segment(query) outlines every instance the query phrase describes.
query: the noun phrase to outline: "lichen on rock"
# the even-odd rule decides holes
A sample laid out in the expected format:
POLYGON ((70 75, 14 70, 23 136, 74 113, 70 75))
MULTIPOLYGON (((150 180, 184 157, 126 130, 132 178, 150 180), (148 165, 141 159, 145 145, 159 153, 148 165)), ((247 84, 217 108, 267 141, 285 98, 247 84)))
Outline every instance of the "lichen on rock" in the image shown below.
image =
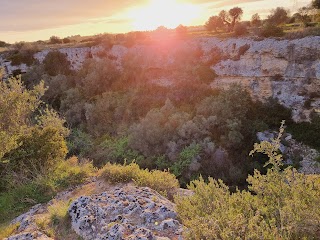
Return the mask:
POLYGON ((80 236, 85 239, 91 240, 96 239, 164 239, 180 239, 182 232, 182 226, 177 219, 177 215, 174 210, 174 204, 149 188, 140 188, 132 186, 127 186, 123 188, 117 188, 111 192, 104 192, 100 194, 96 194, 91 196, 83 196, 74 201, 69 208, 69 214, 71 218, 73 230, 80 236))

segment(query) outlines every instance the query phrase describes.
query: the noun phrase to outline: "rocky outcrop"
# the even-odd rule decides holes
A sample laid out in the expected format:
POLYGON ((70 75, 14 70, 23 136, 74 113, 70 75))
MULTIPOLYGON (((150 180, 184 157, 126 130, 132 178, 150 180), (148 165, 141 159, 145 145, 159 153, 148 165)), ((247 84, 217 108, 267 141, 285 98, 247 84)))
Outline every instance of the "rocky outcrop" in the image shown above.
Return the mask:
POLYGON ((44 212, 46 208, 44 205, 38 204, 33 207, 27 212, 21 215, 14 219, 11 223, 14 224, 19 224, 19 227, 16 234, 4 240, 54 240, 40 231, 39 230, 37 225, 35 222, 36 216, 44 212))
MULTIPOLYGON (((33 207, 27 212, 14 219, 11 224, 19 226, 13 235, 5 240, 39 240, 64 239, 64 237, 55 237, 50 238, 46 233, 46 227, 38 223, 51 217, 48 211, 48 207, 56 206, 55 203, 60 202, 70 202, 71 199, 76 199, 71 204, 68 210, 68 214, 71 218, 68 221, 69 228, 62 231, 67 232, 66 239, 77 239, 77 238, 94 240, 131 239, 152 240, 181 239, 183 227, 177 219, 177 215, 174 209, 174 204, 150 188, 136 187, 133 183, 125 184, 110 185, 103 180, 95 178, 84 184, 60 193, 52 200, 45 204, 38 204, 33 207)), ((192 192, 182 189, 177 190, 177 195, 190 195, 192 192)))
POLYGON ((35 232, 27 232, 15 235, 10 237, 4 240, 52 240, 54 239, 49 237, 43 233, 38 231, 33 231, 35 232))
POLYGON ((87 240, 110 239, 172 239, 180 239, 182 232, 182 225, 176 220, 177 216, 173 209, 174 205, 168 200, 149 188, 126 187, 128 188, 118 188, 111 192, 105 192, 100 194, 89 196, 83 196, 79 198, 71 204, 69 211, 72 221, 72 226, 79 236, 87 240))
MULTIPOLYGON (((82 66, 86 59, 91 58, 99 58, 98 54, 102 51, 103 51, 103 47, 82 47, 78 48, 64 48, 58 49, 61 53, 65 54, 71 65, 74 70, 79 70, 82 66)), ((51 49, 46 49, 35 54, 34 57, 37 61, 38 60, 41 64, 45 58, 50 51, 54 51, 51 49)))
POLYGON ((320 92, 320 37, 310 37, 306 38, 293 40, 284 40, 266 39, 262 41, 256 41, 249 39, 232 39, 224 41, 219 41, 208 39, 201 42, 202 46, 208 56, 213 49, 219 49, 222 53, 225 59, 216 64, 212 68, 218 76, 212 84, 213 87, 225 88, 229 86, 233 83, 241 84, 249 90, 255 98, 262 100, 270 97, 276 99, 283 105, 293 110, 293 120, 300 121, 308 120, 311 111, 320 109, 320 98, 319 94, 314 94, 320 92))

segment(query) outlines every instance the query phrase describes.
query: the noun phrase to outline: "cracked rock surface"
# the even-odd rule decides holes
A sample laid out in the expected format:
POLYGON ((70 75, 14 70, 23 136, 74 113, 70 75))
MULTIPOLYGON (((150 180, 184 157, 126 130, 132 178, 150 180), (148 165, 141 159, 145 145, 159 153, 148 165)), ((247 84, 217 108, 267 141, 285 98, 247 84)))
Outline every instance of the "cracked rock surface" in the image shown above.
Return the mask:
POLYGON ((110 239, 149 239, 182 239, 182 226, 177 219, 177 215, 174 210, 174 204, 154 191, 149 188, 140 188, 133 186, 127 186, 123 188, 116 188, 110 192, 106 192, 89 196, 82 196, 73 202, 70 206, 68 211, 71 218, 73 230, 80 236, 85 239, 91 240, 110 239))

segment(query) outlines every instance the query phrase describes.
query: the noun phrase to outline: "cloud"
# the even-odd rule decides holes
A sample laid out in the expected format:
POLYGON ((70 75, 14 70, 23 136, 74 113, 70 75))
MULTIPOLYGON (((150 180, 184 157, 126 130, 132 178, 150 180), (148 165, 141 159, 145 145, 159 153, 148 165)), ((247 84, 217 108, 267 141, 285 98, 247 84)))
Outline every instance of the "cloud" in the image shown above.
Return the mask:
POLYGON ((260 2, 264 0, 226 0, 224 1, 219 1, 211 6, 210 8, 216 8, 231 7, 231 6, 233 7, 241 4, 255 2, 260 2))
POLYGON ((213 5, 217 7, 222 7, 229 6, 233 5, 233 6, 237 4, 241 4, 251 2, 255 2, 262 1, 264 0, 224 0, 226 1, 220 0, 181 0, 179 1, 187 2, 195 4, 208 4, 213 5))
POLYGON ((0 0, 1 4, 0 13, 1 18, 0 27, 0 31, 23 31, 38 30, 50 28, 55 28, 63 26, 88 22, 91 19, 110 17, 115 14, 120 12, 133 5, 138 5, 147 2, 147 0, 89 0, 54 0, 56 1, 48 0, 0 0))

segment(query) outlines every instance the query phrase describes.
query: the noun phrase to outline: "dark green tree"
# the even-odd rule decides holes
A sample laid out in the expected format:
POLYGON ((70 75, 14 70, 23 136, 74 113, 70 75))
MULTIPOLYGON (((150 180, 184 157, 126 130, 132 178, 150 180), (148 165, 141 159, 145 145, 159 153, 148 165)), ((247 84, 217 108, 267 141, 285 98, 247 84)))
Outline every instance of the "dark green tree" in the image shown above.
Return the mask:
POLYGON ((44 70, 51 76, 57 76, 55 75, 61 74, 65 75, 70 74, 71 70, 71 65, 67 58, 67 56, 59 51, 52 51, 48 53, 43 62, 44 66, 44 70))
POLYGON ((217 16, 211 16, 205 24, 206 29, 209 31, 213 31, 213 29, 216 33, 218 31, 216 30, 224 27, 223 19, 222 21, 221 17, 217 16))

